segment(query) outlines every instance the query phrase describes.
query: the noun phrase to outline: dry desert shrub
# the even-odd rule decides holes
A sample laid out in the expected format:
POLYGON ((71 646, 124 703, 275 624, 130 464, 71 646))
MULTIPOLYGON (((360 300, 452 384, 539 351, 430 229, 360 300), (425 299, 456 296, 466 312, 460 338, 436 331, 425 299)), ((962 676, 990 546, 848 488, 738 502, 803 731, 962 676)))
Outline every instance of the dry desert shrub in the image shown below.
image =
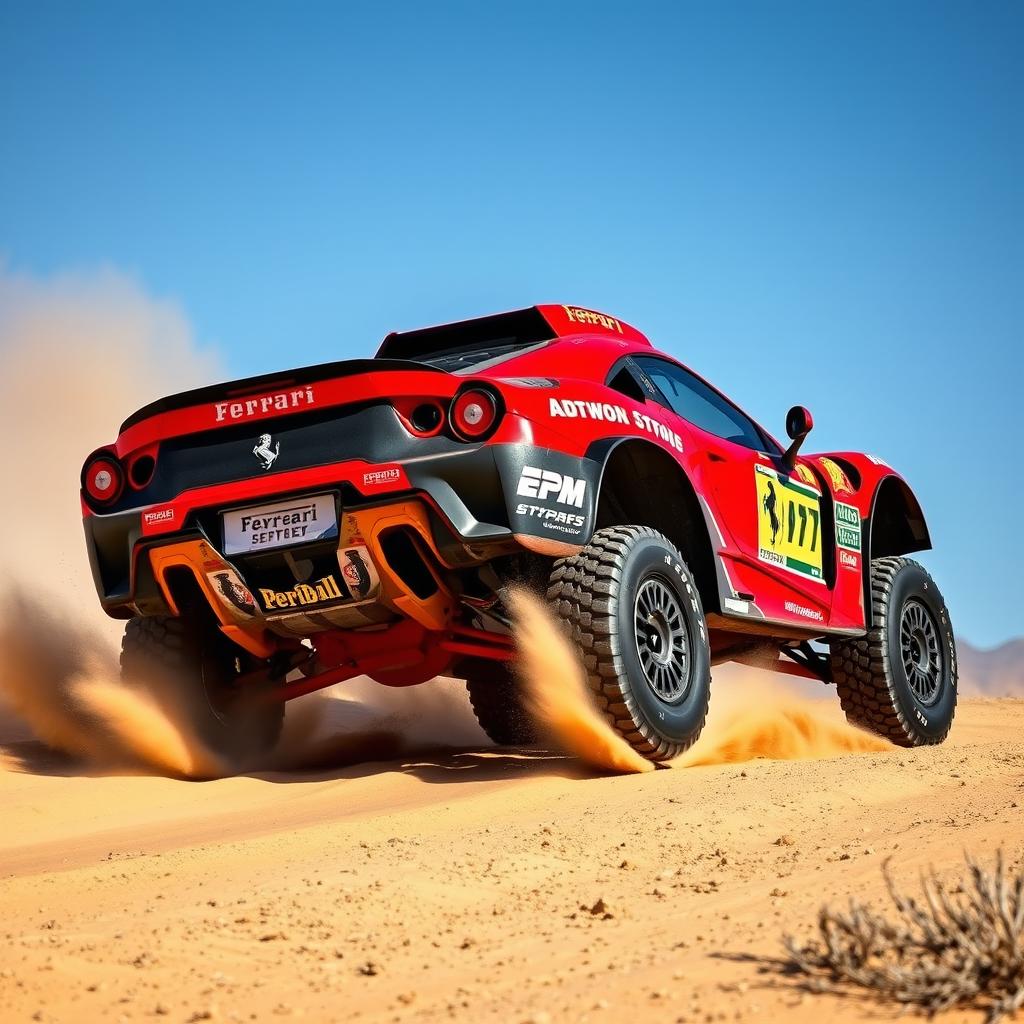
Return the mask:
POLYGON ((987 1013, 987 1022, 993 1024, 1024 1005, 1024 873, 1006 871, 1000 851, 991 870, 983 867, 967 856, 967 877, 952 889, 941 881, 933 869, 921 879, 922 896, 917 899, 903 895, 895 886, 886 861, 883 872, 897 916, 887 917, 852 899, 847 913, 823 906, 818 915, 818 937, 804 946, 788 935, 784 942, 795 967, 811 976, 813 986, 834 991, 865 990, 880 1001, 897 1003, 931 1014, 954 1007, 979 1009, 987 1013))

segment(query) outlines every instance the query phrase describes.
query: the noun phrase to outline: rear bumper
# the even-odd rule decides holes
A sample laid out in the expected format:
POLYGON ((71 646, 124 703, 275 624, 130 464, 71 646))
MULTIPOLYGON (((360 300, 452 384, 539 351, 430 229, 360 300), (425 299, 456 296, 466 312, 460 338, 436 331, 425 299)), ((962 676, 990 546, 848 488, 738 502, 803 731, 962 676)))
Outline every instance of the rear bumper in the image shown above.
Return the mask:
MULTIPOLYGON (((440 567, 457 570, 523 547, 559 555, 586 543, 592 531, 600 467, 590 460, 519 443, 482 445, 395 463, 372 463, 354 460, 187 490, 170 502, 103 515, 87 514, 84 521, 87 546, 97 592, 105 612, 116 618, 173 612, 165 575, 172 564, 165 549, 191 546, 185 559, 202 587, 210 572, 233 572, 250 591, 261 586, 260 572, 223 555, 220 513, 224 509, 317 493, 335 494, 343 528, 334 555, 343 559, 334 569, 344 571, 343 551, 366 546, 382 582, 388 578, 387 558, 379 547, 381 535, 399 526, 412 531, 440 567)), ((317 570, 332 553, 325 549, 317 553, 317 570)), ((296 558, 304 558, 306 545, 294 549, 296 558)), ((286 594, 292 587, 266 587, 286 594)))

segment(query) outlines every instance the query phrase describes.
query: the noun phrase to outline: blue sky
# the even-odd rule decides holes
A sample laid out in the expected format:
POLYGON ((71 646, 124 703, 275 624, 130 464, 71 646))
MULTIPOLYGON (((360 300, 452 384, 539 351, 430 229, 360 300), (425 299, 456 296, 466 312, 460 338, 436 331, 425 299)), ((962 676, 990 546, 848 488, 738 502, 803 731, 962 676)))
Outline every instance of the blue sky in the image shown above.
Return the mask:
POLYGON ((0 8, 0 253, 12 270, 38 275, 109 265, 131 273, 152 293, 179 302, 202 343, 218 348, 232 375, 368 353, 387 331, 549 300, 602 308, 638 325, 660 345, 715 381, 776 433, 794 401, 811 406, 817 423, 809 448, 866 448, 902 469, 923 500, 937 549, 925 558, 944 588, 957 630, 981 645, 1024 633, 1020 414, 1024 297, 1024 8, 1020 3, 391 4, 6 3, 0 8))

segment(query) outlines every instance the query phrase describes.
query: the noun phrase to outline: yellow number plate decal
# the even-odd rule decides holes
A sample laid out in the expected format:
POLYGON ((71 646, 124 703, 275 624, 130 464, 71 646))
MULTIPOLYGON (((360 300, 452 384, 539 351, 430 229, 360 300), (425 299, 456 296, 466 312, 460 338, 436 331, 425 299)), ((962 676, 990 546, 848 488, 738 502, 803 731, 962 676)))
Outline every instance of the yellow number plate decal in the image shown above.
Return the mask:
POLYGON ((780 475, 770 468, 757 464, 755 468, 756 487, 758 507, 758 555, 761 560, 813 580, 823 581, 820 492, 798 480, 780 475))

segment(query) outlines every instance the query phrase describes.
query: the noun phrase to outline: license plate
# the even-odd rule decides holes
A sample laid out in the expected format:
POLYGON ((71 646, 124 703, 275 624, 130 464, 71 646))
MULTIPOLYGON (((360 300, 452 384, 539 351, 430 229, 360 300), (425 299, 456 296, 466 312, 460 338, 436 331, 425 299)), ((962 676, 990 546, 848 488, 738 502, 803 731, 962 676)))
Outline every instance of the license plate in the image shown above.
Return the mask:
POLYGON ((338 537, 338 523, 334 496, 330 495, 318 495, 310 497, 294 499, 229 511, 222 513, 224 537, 224 554, 229 555, 242 554, 273 549, 338 537))

